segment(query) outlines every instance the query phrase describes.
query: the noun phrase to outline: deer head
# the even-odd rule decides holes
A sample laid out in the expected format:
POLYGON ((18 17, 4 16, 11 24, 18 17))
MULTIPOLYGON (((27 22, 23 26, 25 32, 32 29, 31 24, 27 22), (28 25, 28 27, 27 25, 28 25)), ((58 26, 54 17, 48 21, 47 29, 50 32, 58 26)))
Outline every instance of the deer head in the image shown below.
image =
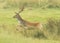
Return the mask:
POLYGON ((16 15, 12 17, 15 18, 16 18, 20 16, 19 13, 15 12, 16 15))

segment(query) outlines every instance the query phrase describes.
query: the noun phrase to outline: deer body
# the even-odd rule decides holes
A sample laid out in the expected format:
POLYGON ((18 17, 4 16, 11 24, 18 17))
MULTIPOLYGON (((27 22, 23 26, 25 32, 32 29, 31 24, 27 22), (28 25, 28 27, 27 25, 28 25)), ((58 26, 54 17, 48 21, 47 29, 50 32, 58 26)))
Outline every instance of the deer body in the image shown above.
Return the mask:
POLYGON ((20 13, 23 11, 24 7, 22 7, 21 11, 17 12, 19 13, 15 12, 16 15, 12 17, 15 18, 18 20, 18 21, 20 25, 21 26, 25 28, 26 26, 26 28, 31 27, 36 27, 40 29, 42 28, 42 24, 40 23, 32 23, 27 21, 23 19, 22 18, 19 14, 20 13))

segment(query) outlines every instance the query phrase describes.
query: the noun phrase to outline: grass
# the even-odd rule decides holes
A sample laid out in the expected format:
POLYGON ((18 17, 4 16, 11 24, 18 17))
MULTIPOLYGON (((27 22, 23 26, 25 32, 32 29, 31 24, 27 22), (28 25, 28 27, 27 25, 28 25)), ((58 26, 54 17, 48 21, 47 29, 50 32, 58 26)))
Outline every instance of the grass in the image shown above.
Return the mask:
POLYGON ((5 34, 7 33, 3 34, 4 33, 0 34, 0 43, 60 43, 60 41, 56 40, 46 40, 40 39, 42 40, 37 39, 27 38, 22 36, 11 34, 5 34))
MULTIPOLYGON (((14 12, 16 11, 17 13, 18 9, 0 9, 0 43, 60 43, 60 41, 58 40, 49 40, 45 39, 47 40, 43 39, 39 39, 41 40, 32 38, 31 37, 27 38, 22 35, 17 31, 16 30, 16 25, 18 25, 18 24, 17 20, 12 17, 16 14, 14 12)), ((44 9, 36 8, 38 9, 27 10, 29 9, 24 9, 24 10, 21 14, 22 18, 28 21, 33 22, 37 22, 46 23, 46 21, 48 18, 52 18, 59 19, 60 17, 60 11, 59 13, 60 9, 44 9)))

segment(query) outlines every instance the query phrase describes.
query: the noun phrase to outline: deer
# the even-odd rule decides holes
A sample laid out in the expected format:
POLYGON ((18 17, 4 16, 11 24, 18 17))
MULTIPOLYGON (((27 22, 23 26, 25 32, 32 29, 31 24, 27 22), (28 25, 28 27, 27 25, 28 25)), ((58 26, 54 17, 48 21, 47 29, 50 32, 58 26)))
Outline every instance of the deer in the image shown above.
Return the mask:
POLYGON ((25 28, 23 29, 28 29, 30 27, 34 27, 35 29, 35 27, 39 29, 42 29, 43 25, 40 23, 39 22, 35 23, 36 22, 32 23, 34 22, 30 22, 26 20, 25 20, 22 18, 20 13, 23 11, 24 11, 24 5, 21 10, 18 11, 20 12, 15 12, 15 16, 14 14, 13 18, 16 18, 21 27, 25 28))

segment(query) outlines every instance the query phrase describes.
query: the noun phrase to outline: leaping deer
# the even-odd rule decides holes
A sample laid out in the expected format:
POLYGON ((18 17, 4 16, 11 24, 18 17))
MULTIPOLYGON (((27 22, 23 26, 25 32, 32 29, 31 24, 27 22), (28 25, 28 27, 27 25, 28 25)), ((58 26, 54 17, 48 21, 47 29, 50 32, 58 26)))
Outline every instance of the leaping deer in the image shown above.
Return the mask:
POLYGON ((24 7, 22 7, 22 9, 18 12, 19 13, 15 12, 16 15, 12 17, 15 18, 16 18, 20 24, 20 26, 24 27, 24 29, 31 27, 35 27, 39 29, 43 28, 42 27, 42 24, 40 23, 34 23, 27 21, 23 19, 22 19, 21 15, 18 14, 21 13, 24 9, 24 7))

